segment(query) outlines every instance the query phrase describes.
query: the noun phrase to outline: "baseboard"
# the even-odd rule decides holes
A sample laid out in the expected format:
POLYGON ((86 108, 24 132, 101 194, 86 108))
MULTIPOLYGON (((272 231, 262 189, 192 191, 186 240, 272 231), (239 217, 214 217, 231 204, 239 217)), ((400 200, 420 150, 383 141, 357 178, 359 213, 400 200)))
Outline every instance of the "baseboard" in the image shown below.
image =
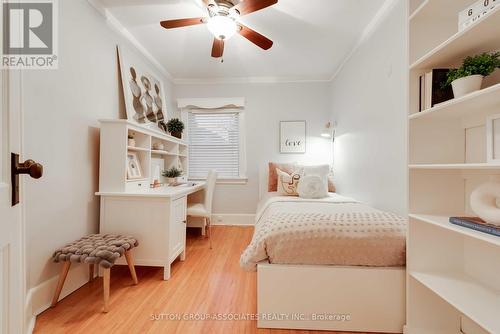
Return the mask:
POLYGON ((231 226, 253 226, 255 219, 255 214, 212 214, 212 225, 231 226))
MULTIPOLYGON (((50 307, 55 289, 58 281, 58 276, 55 276, 30 289, 27 295, 26 301, 27 329, 30 334, 34 328, 36 316, 38 315, 50 307)), ((72 264, 72 268, 69 272, 60 296, 60 300, 70 294, 84 285, 88 282, 88 265, 84 264, 72 264)))

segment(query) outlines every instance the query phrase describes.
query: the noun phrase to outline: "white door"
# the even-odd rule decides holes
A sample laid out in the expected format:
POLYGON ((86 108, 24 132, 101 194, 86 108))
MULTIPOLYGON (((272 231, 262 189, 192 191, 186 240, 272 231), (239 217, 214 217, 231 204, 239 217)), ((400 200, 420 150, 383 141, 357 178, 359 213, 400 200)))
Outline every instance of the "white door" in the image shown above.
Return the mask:
MULTIPOLYGON (((19 102, 20 92, 20 72, 0 70, 0 205, 0 333, 21 333, 25 330, 23 318, 25 282, 23 270, 24 266, 23 241, 23 230, 21 222, 21 213, 20 204, 12 206, 10 167, 11 158, 9 153, 13 152, 20 153, 21 144, 20 135, 20 106, 19 102)), ((0 27, 3 27, 2 17, 2 6, 0 6, 0 27)), ((2 50, 2 38, 0 38, 0 50, 2 50)))

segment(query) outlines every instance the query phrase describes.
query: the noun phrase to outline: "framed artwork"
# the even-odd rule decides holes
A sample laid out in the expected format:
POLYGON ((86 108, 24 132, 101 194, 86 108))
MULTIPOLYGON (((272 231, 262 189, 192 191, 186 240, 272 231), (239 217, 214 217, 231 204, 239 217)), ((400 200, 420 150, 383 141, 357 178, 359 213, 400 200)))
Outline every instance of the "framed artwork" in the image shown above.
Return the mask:
POLYGON ((142 170, 140 164, 137 153, 133 152, 128 152, 127 155, 127 178, 130 179, 139 179, 143 178, 142 170))
POLYGON ((486 121, 487 146, 487 163, 500 163, 500 114, 496 114, 488 117, 486 121))
POLYGON ((164 85, 159 76, 155 74, 144 62, 141 58, 122 46, 118 46, 118 50, 121 74, 125 103, 126 112, 128 120, 148 128, 159 129, 166 133, 167 112, 164 91, 164 85))
POLYGON ((289 154, 287 153, 294 154, 306 153, 306 121, 280 121, 280 153, 289 154))

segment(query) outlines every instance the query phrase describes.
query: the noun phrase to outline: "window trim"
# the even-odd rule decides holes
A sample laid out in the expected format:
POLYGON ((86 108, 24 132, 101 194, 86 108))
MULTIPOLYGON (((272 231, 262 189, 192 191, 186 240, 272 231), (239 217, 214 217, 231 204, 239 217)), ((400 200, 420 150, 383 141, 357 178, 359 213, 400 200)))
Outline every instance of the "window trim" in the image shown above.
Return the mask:
MULTIPOLYGON (((184 110, 186 113, 185 121, 187 125, 187 137, 186 139, 189 143, 189 117, 188 113, 208 114, 213 113, 230 113, 234 114, 235 113, 239 114, 238 120, 239 122, 239 177, 227 178, 217 178, 217 184, 247 184, 248 180, 247 175, 246 144, 245 128, 245 114, 242 108, 227 108, 211 109, 192 108, 184 110)), ((192 178, 188 175, 188 180, 197 181, 206 180, 206 178, 192 178)), ((189 159, 187 164, 190 164, 189 159)), ((188 167, 188 172, 189 174, 189 165, 188 167)))

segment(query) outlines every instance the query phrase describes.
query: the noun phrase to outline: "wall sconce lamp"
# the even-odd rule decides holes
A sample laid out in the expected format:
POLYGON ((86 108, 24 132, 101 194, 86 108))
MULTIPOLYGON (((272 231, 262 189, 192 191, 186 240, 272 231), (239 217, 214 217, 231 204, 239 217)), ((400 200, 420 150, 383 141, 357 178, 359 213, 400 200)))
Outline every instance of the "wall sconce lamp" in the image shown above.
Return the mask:
POLYGON ((321 138, 322 137, 334 140, 335 134, 335 121, 334 123, 330 122, 328 122, 323 130, 321 134, 321 138))

